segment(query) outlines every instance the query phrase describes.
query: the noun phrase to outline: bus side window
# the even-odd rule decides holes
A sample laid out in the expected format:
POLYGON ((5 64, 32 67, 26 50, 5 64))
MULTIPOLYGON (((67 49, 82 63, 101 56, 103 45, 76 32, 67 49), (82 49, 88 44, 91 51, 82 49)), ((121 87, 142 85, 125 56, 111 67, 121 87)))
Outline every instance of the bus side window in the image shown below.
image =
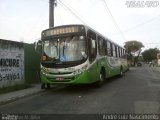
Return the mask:
POLYGON ((115 44, 115 57, 119 57, 117 55, 117 46, 115 44))
POLYGON ((120 59, 122 55, 121 52, 121 48, 119 48, 119 55, 120 59))
POLYGON ((123 56, 123 49, 121 49, 121 56, 123 56))
POLYGON ((124 54, 126 54, 125 48, 124 50, 124 54))
POLYGON ((119 51, 119 47, 117 45, 117 55, 118 59, 120 56, 119 51))
POLYGON ((111 56, 113 56, 113 48, 112 43, 110 43, 111 51, 111 56))
POLYGON ((99 37, 98 38, 98 43, 99 55, 101 56, 105 55, 106 50, 105 49, 105 43, 104 39, 103 39, 99 37))
POLYGON ((97 55, 97 47, 96 38, 96 34, 90 31, 88 33, 89 49, 89 61, 92 62, 94 61, 97 55))
POLYGON ((108 40, 107 42, 107 54, 108 56, 112 56, 112 53, 111 50, 112 52, 111 48, 111 44, 108 40))
POLYGON ((116 48, 114 44, 112 44, 112 49, 113 57, 116 57, 116 48))
POLYGON ((122 57, 120 58, 126 59, 127 55, 126 57, 125 50, 124 49, 120 49, 122 50, 122 57))

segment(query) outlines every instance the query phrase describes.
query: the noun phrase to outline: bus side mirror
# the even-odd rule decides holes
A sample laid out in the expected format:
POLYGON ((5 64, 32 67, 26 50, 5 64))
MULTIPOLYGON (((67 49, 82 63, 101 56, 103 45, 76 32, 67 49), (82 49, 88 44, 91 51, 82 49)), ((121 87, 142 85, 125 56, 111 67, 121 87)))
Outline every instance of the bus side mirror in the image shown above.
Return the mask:
POLYGON ((39 41, 34 43, 35 48, 35 52, 39 54, 43 53, 42 52, 42 41, 40 39, 39 41))

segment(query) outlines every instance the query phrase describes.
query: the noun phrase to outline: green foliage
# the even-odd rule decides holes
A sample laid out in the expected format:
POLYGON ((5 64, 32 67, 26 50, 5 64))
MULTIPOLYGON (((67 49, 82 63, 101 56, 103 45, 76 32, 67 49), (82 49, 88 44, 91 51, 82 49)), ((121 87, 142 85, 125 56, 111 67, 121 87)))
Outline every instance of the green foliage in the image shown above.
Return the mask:
POLYGON ((127 50, 125 51, 129 54, 128 57, 129 55, 128 60, 130 60, 131 63, 134 67, 135 65, 135 63, 139 61, 138 60, 141 50, 142 46, 143 47, 145 46, 140 42, 135 40, 132 40, 125 42, 124 48, 127 50), (136 57, 135 54, 137 51, 138 53, 138 54, 136 57), (134 57, 133 55, 134 53, 134 57))
POLYGON ((141 42, 134 40, 129 41, 125 42, 124 48, 126 49, 128 53, 135 52, 139 50, 141 50, 142 46, 143 48, 144 46, 141 42))
POLYGON ((144 61, 149 62, 153 60, 157 59, 157 53, 159 53, 160 51, 156 48, 150 48, 152 49, 148 49, 146 50, 142 53, 144 61))

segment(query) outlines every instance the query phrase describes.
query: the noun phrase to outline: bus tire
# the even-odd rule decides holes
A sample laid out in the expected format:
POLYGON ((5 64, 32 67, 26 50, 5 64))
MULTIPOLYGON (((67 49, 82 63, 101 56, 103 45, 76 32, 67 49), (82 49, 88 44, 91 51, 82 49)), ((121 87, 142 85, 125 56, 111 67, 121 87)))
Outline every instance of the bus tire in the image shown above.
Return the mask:
POLYGON ((41 85, 41 89, 45 89, 45 84, 43 82, 41 85))
POLYGON ((51 88, 49 82, 47 85, 47 89, 50 89, 51 88))
POLYGON ((130 67, 128 63, 127 70, 128 72, 130 69, 130 67))
POLYGON ((124 76, 123 75, 123 68, 121 66, 119 76, 120 77, 124 76))
POLYGON ((101 87, 103 84, 105 80, 105 74, 102 70, 99 75, 99 79, 96 83, 96 87, 101 87))

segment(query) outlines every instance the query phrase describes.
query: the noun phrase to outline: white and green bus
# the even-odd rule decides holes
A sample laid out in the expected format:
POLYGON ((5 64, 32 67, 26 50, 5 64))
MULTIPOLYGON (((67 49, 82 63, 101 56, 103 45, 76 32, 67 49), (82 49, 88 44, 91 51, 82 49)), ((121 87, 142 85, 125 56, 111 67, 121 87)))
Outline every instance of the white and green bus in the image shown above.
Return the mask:
POLYGON ((42 85, 42 88, 49 88, 51 84, 87 84, 94 83, 98 85, 96 86, 101 86, 104 80, 111 77, 118 75, 122 76, 124 72, 129 69, 125 52, 125 49, 97 32, 91 28, 87 26, 83 25, 65 25, 63 26, 59 26, 55 27, 42 31, 41 42, 42 47, 41 68, 40 76, 42 85))

